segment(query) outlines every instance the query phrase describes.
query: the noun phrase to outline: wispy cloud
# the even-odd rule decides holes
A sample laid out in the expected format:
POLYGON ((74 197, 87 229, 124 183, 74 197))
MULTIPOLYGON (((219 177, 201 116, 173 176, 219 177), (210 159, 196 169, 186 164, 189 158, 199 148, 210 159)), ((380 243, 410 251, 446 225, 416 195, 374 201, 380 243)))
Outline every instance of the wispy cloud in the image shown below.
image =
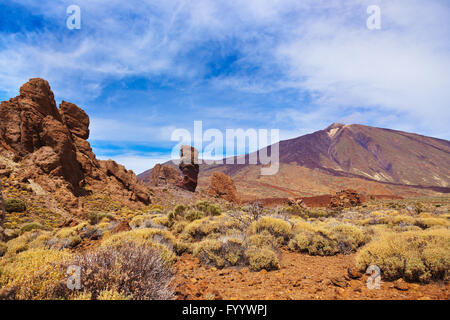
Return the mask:
MULTIPOLYGON (((82 30, 69 30, 65 27, 66 9, 73 1, 18 0, 0 5, 8 23, 0 23, 0 94, 15 96, 20 85, 32 77, 42 77, 49 80, 58 100, 64 99, 80 104, 92 117, 92 141, 94 145, 116 144, 126 165, 132 168, 144 163, 141 145, 169 148, 171 130, 178 127, 190 128, 195 120, 203 120, 206 127, 227 128, 280 128, 282 136, 288 138, 323 128, 333 121, 353 122, 406 130, 449 139, 450 65, 450 6, 447 0, 369 0, 221 0, 77 1, 82 11, 82 30), (382 29, 374 32, 366 28, 367 6, 375 3, 381 7, 382 29), (137 147, 133 151, 124 147, 124 142, 137 147)), ((147 150, 148 157, 159 157, 147 150)))

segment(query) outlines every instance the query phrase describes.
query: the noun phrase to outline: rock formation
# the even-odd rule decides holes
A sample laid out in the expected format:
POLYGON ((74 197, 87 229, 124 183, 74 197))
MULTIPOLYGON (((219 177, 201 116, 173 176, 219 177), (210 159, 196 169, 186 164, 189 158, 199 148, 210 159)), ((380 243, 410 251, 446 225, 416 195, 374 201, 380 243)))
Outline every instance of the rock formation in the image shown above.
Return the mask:
POLYGON ((48 82, 42 79, 36 78, 30 80, 20 88, 20 95, 7 101, 0 102, 0 156, 19 165, 21 170, 16 170, 12 173, 23 182, 32 180, 48 192, 54 193, 57 199, 68 208, 76 209, 78 205, 77 196, 96 191, 103 191, 114 199, 122 202, 138 204, 147 204, 151 201, 144 185, 138 181, 134 173, 110 160, 106 161, 98 160, 92 151, 89 141, 89 117, 82 109, 72 103, 62 101, 58 109, 48 82))
POLYGON ((3 189, 2 183, 0 181, 0 242, 4 241, 5 236, 4 233, 4 229, 3 225, 5 216, 5 205, 3 197, 2 189, 3 189))
POLYGON ((176 185, 189 191, 194 192, 197 186, 199 170, 198 157, 198 151, 194 147, 183 145, 180 151, 180 160, 179 167, 183 174, 183 180, 176 185))
POLYGON ((221 172, 214 172, 210 178, 210 184, 207 191, 209 195, 215 197, 224 199, 230 202, 238 203, 238 194, 236 188, 232 179, 227 175, 221 172))
POLYGON ((362 201, 361 202, 361 197, 355 190, 347 189, 348 190, 343 190, 337 193, 331 197, 330 201, 329 208, 347 208, 356 206, 361 205, 362 201))
POLYGON ((181 182, 181 178, 178 170, 174 167, 170 165, 165 164, 161 165, 162 164, 156 164, 154 168, 151 170, 149 178, 149 185, 155 187, 159 186, 172 185, 176 185, 181 182))

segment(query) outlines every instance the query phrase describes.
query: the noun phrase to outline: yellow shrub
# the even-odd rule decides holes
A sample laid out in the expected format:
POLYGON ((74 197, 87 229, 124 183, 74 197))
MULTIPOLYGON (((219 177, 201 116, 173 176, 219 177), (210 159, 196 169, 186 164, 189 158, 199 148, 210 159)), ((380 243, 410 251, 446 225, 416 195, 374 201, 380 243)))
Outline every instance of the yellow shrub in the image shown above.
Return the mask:
POLYGON ((101 247, 118 246, 122 245, 123 243, 131 241, 139 245, 148 245, 160 251, 162 257, 167 263, 172 263, 176 260, 175 253, 171 250, 182 250, 182 244, 178 242, 172 234, 165 230, 147 228, 145 229, 136 229, 134 230, 121 232, 110 236, 102 241, 101 247))
POLYGON ((261 232, 266 231, 276 237, 282 237, 286 241, 291 237, 292 233, 292 228, 289 222, 287 222, 281 219, 270 217, 263 217, 257 221, 253 222, 250 228, 251 232, 255 234, 261 232))
POLYGON ((264 269, 268 271, 275 270, 281 268, 280 263, 276 253, 272 250, 266 247, 259 248, 252 246, 245 252, 245 256, 247 259, 249 264, 249 268, 253 271, 258 271, 264 269))
POLYGON ((198 257, 203 263, 211 264, 218 267, 230 266, 234 266, 238 264, 243 262, 244 254, 243 240, 239 238, 223 236, 216 239, 206 239, 202 241, 195 245, 194 252, 194 256, 198 257))
POLYGON ((355 250, 367 242, 369 238, 361 229, 353 225, 345 224, 341 224, 336 226, 332 226, 324 224, 312 224, 299 222, 294 226, 295 236, 289 243, 289 248, 294 251, 306 252, 311 255, 318 255, 325 256, 334 255, 338 253, 348 253, 355 250))
POLYGON ((0 287, 9 288, 13 290, 15 299, 52 299, 59 284, 66 276, 63 269, 55 268, 55 264, 61 263, 67 260, 71 255, 65 251, 48 250, 44 249, 31 249, 20 253, 11 258, 5 259, 0 262, 0 287))
POLYGON ((111 289, 109 290, 105 290, 101 291, 97 298, 97 300, 131 300, 131 298, 123 295, 115 290, 111 289))
POLYGON ((357 265, 361 270, 365 270, 369 265, 376 265, 380 267, 384 275, 388 279, 394 279, 402 277, 406 280, 427 282, 433 279, 448 279, 450 266, 450 231, 443 229, 432 229, 423 231, 409 231, 398 234, 390 233, 386 234, 379 239, 370 243, 360 251, 357 257, 357 265))
POLYGON ((200 240, 204 238, 213 233, 219 233, 221 230, 221 225, 219 221, 215 219, 209 218, 202 218, 204 219, 195 220, 187 225, 184 229, 182 234, 182 238, 191 241, 200 240))
POLYGON ((252 235, 247 238, 247 242, 248 246, 263 247, 276 248, 280 247, 284 240, 282 237, 275 238, 273 235, 268 232, 268 231, 265 230, 258 234, 252 235))
POLYGON ((6 255, 8 257, 21 252, 25 251, 29 249, 38 248, 44 248, 46 242, 50 237, 50 233, 46 231, 37 230, 33 230, 25 233, 20 236, 9 241, 5 244, 8 248, 6 255))

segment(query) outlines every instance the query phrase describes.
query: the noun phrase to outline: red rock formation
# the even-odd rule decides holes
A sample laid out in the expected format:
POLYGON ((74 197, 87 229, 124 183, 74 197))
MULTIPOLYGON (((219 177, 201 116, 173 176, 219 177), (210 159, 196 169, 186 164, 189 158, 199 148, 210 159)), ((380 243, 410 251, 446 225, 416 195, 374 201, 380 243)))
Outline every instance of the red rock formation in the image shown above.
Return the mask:
POLYGON ((154 187, 158 186, 171 185, 176 185, 180 182, 181 178, 178 170, 174 167, 170 165, 166 165, 156 164, 154 168, 151 171, 149 177, 149 185, 154 187))
POLYGON ((181 146, 180 155, 181 161, 180 159, 179 168, 183 174, 183 180, 177 185, 180 187, 191 192, 195 192, 196 186, 197 188, 199 170, 198 159, 198 151, 194 147, 188 146, 181 146))
POLYGON ((83 110, 74 104, 63 100, 58 111, 53 94, 47 81, 35 77, 20 88, 20 95, 7 101, 3 101, 0 106, 0 155, 21 164, 23 169, 14 173, 22 182, 30 179, 39 184, 44 190, 54 193, 59 200, 68 207, 77 208, 78 204, 76 196, 91 191, 100 191, 105 192, 118 201, 148 204, 150 199, 145 186, 139 182, 132 171, 128 171, 122 166, 110 160, 106 161, 97 160, 88 141, 89 135, 89 117, 83 110))
POLYGON ((238 203, 238 196, 236 188, 232 179, 227 175, 221 172, 214 172, 210 178, 210 184, 208 190, 207 189, 208 194, 214 197, 221 198, 231 202, 238 203))

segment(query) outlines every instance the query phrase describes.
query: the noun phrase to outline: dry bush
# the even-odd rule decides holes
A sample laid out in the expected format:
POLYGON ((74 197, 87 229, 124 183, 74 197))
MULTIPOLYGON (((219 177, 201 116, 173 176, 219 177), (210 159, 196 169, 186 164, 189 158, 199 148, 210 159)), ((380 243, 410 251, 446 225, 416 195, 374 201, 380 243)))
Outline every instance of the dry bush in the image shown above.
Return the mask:
POLYGON ((257 221, 253 222, 250 227, 251 233, 256 234, 266 231, 273 235, 275 237, 282 237, 286 242, 292 235, 292 228, 290 223, 281 219, 270 217, 263 217, 257 221))
POLYGON ((181 236, 184 240, 191 241, 199 241, 213 233, 221 233, 221 223, 219 220, 208 217, 203 219, 195 220, 187 225, 185 227, 183 232, 181 236))
POLYGON ((245 256, 248 261, 249 267, 252 271, 258 271, 264 269, 268 271, 272 270, 276 270, 280 268, 280 263, 277 254, 272 250, 266 247, 258 248, 253 246, 246 249, 245 256))
POLYGON ((102 242, 101 247, 121 247, 124 243, 133 242, 139 245, 150 246, 160 252, 161 255, 164 260, 169 263, 175 263, 176 257, 174 251, 180 253, 186 249, 181 242, 180 242, 169 232, 165 230, 148 228, 146 229, 138 229, 116 233, 106 238, 102 242))
POLYGON ((409 231, 401 233, 385 233, 381 238, 370 243, 361 250, 357 257, 357 264, 360 269, 364 270, 370 265, 376 265, 380 267, 384 275, 388 279, 396 279, 401 277, 409 281, 416 281, 427 282, 434 279, 441 279, 448 280, 449 276, 450 262, 450 233, 448 229, 432 229, 423 231, 409 231))
POLYGON ((353 225, 345 224, 334 226, 323 224, 312 224, 304 222, 299 222, 294 227, 295 236, 289 243, 289 248, 294 251, 306 252, 311 255, 331 256, 340 253, 345 254, 355 250, 369 241, 368 237, 363 230, 353 225))
POLYGON ((266 230, 263 230, 263 231, 257 234, 249 236, 246 240, 247 240, 247 245, 249 246, 253 246, 258 248, 265 247, 276 249, 280 247, 283 243, 284 241, 283 237, 279 237, 277 238, 275 237, 266 230))
POLYGON ((217 239, 207 239, 202 241, 195 246, 194 255, 203 263, 210 264, 220 268, 227 266, 234 266, 243 263, 244 253, 244 245, 242 239, 231 237, 221 237, 217 239))
MULTIPOLYGON (((103 299, 108 298, 112 299, 157 300, 165 300, 174 298, 174 294, 170 287, 173 276, 173 272, 161 256, 158 251, 150 247, 141 246, 131 242, 124 242, 120 246, 108 247, 103 247, 94 252, 90 252, 79 255, 74 258, 63 267, 65 268, 71 265, 79 266, 81 269, 81 279, 82 293, 92 299, 103 299)), ((73 292, 65 291, 66 297, 70 297, 73 292)))
POLYGON ((10 257, 21 252, 31 249, 38 249, 38 248, 42 249, 46 246, 46 242, 51 236, 49 232, 40 230, 31 230, 33 231, 26 232, 18 237, 11 240, 6 243, 6 245, 8 248, 7 252, 4 257, 10 257))
POLYGON ((65 270, 55 267, 56 264, 65 262, 70 258, 70 254, 65 251, 60 251, 34 248, 20 253, 8 259, 3 259, 0 263, 0 293, 0 298, 5 299, 51 299, 62 298, 57 294, 60 289, 60 283, 65 277, 65 270))

